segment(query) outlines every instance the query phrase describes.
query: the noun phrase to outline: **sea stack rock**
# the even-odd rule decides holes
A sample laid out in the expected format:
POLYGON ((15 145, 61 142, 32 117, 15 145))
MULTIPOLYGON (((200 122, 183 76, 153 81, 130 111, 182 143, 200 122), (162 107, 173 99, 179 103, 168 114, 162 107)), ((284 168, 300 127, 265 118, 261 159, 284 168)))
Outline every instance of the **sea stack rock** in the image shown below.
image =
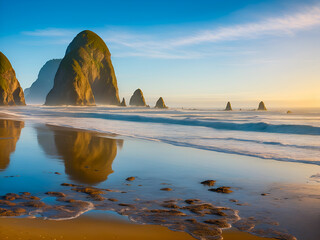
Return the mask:
POLYGON ((263 101, 262 100, 259 104, 258 109, 259 110, 267 110, 263 101))
POLYGON ((113 66, 111 60, 111 55, 105 43, 98 35, 91 31, 86 30, 79 33, 68 46, 66 53, 60 64, 54 79, 54 86, 48 94, 46 100, 46 105, 87 105, 104 104, 119 105, 120 101, 119 99, 117 82, 113 66))
POLYGON ((31 87, 27 89, 26 88, 24 92, 27 103, 35 103, 44 104, 47 95, 52 88, 54 84, 54 79, 58 68, 61 61, 61 59, 53 59, 48 61, 47 61, 44 66, 40 69, 40 71, 36 80, 31 86, 31 87))
POLYGON ((157 101, 155 107, 156 108, 167 108, 167 106, 166 106, 162 97, 160 97, 157 101))
POLYGON ((137 89, 137 91, 136 89, 133 95, 130 99, 129 105, 130 104, 132 106, 146 106, 146 103, 141 89, 137 89))
POLYGON ((126 107, 126 102, 124 98, 123 97, 121 104, 120 102, 120 106, 126 107))
POLYGON ((225 111, 232 111, 231 103, 229 101, 226 106, 225 111))
POLYGON ((11 64, 5 55, 1 52, 0 53, 0 105, 25 105, 25 102, 23 90, 21 87, 19 82, 16 77, 15 72, 11 64))

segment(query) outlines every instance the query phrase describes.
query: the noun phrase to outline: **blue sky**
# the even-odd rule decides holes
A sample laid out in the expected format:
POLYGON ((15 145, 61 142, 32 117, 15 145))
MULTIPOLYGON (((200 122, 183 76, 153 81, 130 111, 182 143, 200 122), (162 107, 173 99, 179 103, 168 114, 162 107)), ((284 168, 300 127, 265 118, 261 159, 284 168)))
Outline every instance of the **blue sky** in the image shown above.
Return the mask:
POLYGON ((93 30, 104 39, 110 50, 119 85, 120 96, 128 99, 136 88, 141 88, 152 106, 159 96, 163 96, 170 106, 187 106, 224 107, 226 101, 232 101, 234 107, 256 107, 258 101, 264 100, 268 106, 277 107, 305 106, 320 107, 320 1, 308 0, 303 1, 289 0, 239 1, 235 0, 187 1, 59 1, 14 1, 0 0, 0 49, 9 59, 15 69, 18 78, 23 88, 29 87, 36 78, 39 71, 46 61, 53 58, 62 58, 69 43, 77 33, 85 29, 93 30))

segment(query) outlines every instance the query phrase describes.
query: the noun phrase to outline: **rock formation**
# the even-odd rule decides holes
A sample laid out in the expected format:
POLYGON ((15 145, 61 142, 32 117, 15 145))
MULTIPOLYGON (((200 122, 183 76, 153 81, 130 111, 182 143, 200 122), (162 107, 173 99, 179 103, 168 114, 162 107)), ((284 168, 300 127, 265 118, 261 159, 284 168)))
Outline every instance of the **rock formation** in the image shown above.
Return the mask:
POLYGON ((126 102, 124 98, 123 97, 121 104, 120 102, 120 106, 126 107, 126 102))
POLYGON ((24 94, 19 82, 16 77, 15 72, 11 65, 11 64, 4 54, 0 51, 0 105, 25 105, 25 103, 24 94))
POLYGON ((37 80, 32 84, 30 88, 26 89, 25 90, 25 96, 27 103, 35 103, 44 104, 47 95, 52 88, 53 86, 55 75, 59 66, 61 59, 53 59, 48 61, 47 61, 44 66, 40 69, 37 80))
POLYGON ((146 103, 142 92, 141 89, 136 89, 134 93, 130 99, 129 105, 130 104, 132 106, 146 106, 146 103))
POLYGON ((9 164, 10 162, 10 157, 11 153, 15 151, 17 141, 18 141, 20 136, 21 130, 24 126, 24 122, 20 121, 8 120, 4 120, 0 119, 0 171, 5 170, 9 164))
POLYGON ((88 105, 103 104, 120 105, 117 82, 111 59, 111 55, 104 41, 96 34, 88 30, 86 30, 79 33, 68 46, 66 53, 60 64, 54 79, 54 85, 52 89, 48 94, 46 100, 46 105, 88 105))
POLYGON ((229 101, 226 106, 225 111, 232 111, 231 103, 229 101))
POLYGON ((167 108, 167 106, 166 106, 162 97, 160 97, 157 101, 155 107, 156 108, 167 108))
POLYGON ((259 110, 267 110, 263 101, 262 100, 259 104, 258 109, 259 110))

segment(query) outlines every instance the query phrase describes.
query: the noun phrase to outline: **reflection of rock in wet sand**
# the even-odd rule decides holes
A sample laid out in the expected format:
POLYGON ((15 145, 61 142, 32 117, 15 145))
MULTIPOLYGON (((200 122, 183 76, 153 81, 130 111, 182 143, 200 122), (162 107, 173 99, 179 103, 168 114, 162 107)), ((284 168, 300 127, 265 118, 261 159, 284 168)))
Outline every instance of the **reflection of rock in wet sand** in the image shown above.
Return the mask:
POLYGON ((10 161, 10 154, 15 151, 16 144, 20 136, 21 130, 24 126, 24 122, 19 121, 7 120, 0 119, 0 171, 5 170, 8 165, 10 161))
POLYGON ((73 130, 49 126, 44 130, 40 128, 37 129, 39 143, 44 150, 46 154, 63 159, 65 166, 65 172, 69 175, 72 180, 87 184, 94 184, 105 181, 109 174, 113 173, 112 166, 113 160, 115 159, 117 152, 117 144, 122 145, 122 140, 118 140, 100 137, 96 134, 91 132, 73 130), (53 135, 52 135, 45 130, 50 130, 53 135))

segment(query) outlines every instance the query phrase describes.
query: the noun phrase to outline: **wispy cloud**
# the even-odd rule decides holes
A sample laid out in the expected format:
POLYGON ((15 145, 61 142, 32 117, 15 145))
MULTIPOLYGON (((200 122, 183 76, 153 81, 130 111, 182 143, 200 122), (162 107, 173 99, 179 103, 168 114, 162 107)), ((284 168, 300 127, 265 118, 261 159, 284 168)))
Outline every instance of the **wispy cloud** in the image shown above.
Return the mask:
POLYGON ((198 44, 206 42, 216 42, 221 41, 242 39, 251 38, 257 38, 262 36, 271 35, 279 35, 292 34, 296 31, 305 29, 320 25, 320 7, 313 7, 307 9, 302 12, 297 13, 280 17, 266 19, 260 22, 254 23, 248 23, 244 24, 218 28, 219 29, 205 30, 197 33, 192 36, 188 36, 179 39, 175 39, 170 42, 172 46, 181 46, 198 44))
MULTIPOLYGON (((232 41, 252 39, 258 39, 267 36, 274 36, 293 35, 299 31, 313 28, 320 25, 320 6, 316 5, 294 13, 284 15, 260 20, 261 21, 240 24, 236 24, 222 27, 209 28, 200 30, 191 34, 185 29, 189 34, 177 37, 167 37, 169 32, 162 31, 154 34, 144 34, 107 27, 103 29, 92 29, 95 31, 114 49, 114 56, 121 57, 135 56, 151 58, 179 59, 198 58, 220 54, 212 51, 200 50, 202 45, 213 43, 223 43, 228 41, 232 41), (190 48, 196 45, 198 48, 190 48)), ((50 28, 48 29, 22 32, 25 35, 39 37, 56 38, 58 43, 58 38, 71 38, 80 30, 72 29, 58 29, 50 28)), ((169 36, 174 36, 171 31, 169 36)), ((242 49, 238 53, 243 54, 242 49)))

